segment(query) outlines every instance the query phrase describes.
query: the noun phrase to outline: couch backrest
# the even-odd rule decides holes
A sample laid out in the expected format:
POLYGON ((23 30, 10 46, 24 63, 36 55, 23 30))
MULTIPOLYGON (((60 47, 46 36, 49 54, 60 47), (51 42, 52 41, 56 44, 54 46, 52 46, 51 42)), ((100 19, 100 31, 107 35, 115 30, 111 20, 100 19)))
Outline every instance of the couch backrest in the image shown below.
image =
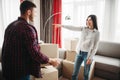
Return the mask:
POLYGON ((119 58, 120 60, 120 43, 116 43, 110 42, 100 41, 96 55, 101 55, 115 58, 119 58))

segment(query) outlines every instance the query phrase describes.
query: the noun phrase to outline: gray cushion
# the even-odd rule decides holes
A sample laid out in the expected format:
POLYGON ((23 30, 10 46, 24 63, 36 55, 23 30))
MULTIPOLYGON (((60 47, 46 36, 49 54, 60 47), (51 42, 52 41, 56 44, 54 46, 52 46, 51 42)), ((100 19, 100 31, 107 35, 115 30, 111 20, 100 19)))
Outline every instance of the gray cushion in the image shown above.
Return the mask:
POLYGON ((95 63, 95 76, 97 76, 110 80, 119 80, 120 72, 120 59, 108 57, 97 55, 94 57, 95 63))
POLYGON ((108 57, 97 55, 94 57, 94 59, 96 63, 95 64, 95 68, 99 69, 110 72, 117 73, 117 74, 120 73, 120 59, 119 59, 108 57))
POLYGON ((120 74, 116 74, 109 72, 108 72, 98 69, 95 68, 95 76, 97 76, 103 78, 107 80, 120 80, 120 74))
POLYGON ((96 54, 99 55, 107 56, 110 57, 119 58, 120 60, 120 44, 118 43, 107 42, 101 41, 99 44, 98 49, 96 54))
POLYGON ((66 50, 61 48, 59 48, 59 58, 61 59, 65 59, 66 57, 66 50))

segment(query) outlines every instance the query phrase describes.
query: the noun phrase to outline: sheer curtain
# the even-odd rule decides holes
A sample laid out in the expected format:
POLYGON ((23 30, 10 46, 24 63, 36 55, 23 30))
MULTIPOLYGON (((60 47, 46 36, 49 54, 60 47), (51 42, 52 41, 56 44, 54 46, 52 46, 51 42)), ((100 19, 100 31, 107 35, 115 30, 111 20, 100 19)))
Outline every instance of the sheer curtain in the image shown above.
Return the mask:
POLYGON ((3 42, 4 32, 6 28, 8 25, 9 24, 13 21, 16 20, 20 13, 19 14, 19 10, 20 0, 0 0, 0 47, 1 47, 3 42))
MULTIPOLYGON (((115 18, 114 22, 115 26, 115 30, 114 37, 115 35, 114 42, 119 42, 120 44, 120 0, 116 0, 115 5, 115 18)), ((113 25, 113 27, 114 27, 114 26, 113 25)))
MULTIPOLYGON (((65 24, 68 25, 82 26, 86 26, 86 20, 87 16, 91 14, 95 14, 97 17, 98 22, 98 26, 100 33, 100 39, 103 41, 115 42, 119 42, 120 44, 120 26, 119 28, 120 24, 119 22, 120 20, 120 10, 119 12, 120 8, 120 1, 118 0, 63 0, 62 3, 62 24, 65 25, 65 24), (66 17, 69 17, 69 19, 66 19, 66 17)), ((69 30, 62 28, 62 39, 63 43, 61 44, 64 44, 64 39, 69 38, 79 38, 80 34, 80 32, 69 31, 69 30)))
POLYGON ((104 13, 103 18, 104 16, 103 20, 103 24, 101 28, 101 40, 112 42, 120 43, 120 34, 119 36, 120 32, 120 26, 119 28, 120 25, 119 20, 120 22, 119 16, 120 18, 120 10, 119 12, 120 8, 120 1, 118 0, 105 0, 104 13))

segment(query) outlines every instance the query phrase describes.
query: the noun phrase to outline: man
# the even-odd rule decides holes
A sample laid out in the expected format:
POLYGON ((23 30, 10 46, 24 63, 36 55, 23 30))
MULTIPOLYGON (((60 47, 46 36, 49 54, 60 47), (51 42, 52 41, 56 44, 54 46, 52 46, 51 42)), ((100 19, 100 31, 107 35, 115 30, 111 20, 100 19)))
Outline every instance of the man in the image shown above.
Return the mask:
POLYGON ((23 1, 20 6, 20 8, 21 16, 15 21, 8 25, 7 29, 5 31, 4 41, 2 49, 2 64, 3 76, 5 79, 6 80, 30 80, 30 75, 32 75, 36 77, 42 77, 41 75, 40 68, 40 64, 45 63, 49 63, 56 67, 57 63, 58 65, 57 60, 49 58, 40 52, 40 47, 38 43, 38 39, 37 32, 34 26, 33 26, 28 23, 31 21, 33 21, 34 9, 36 6, 35 4, 29 1, 23 1))

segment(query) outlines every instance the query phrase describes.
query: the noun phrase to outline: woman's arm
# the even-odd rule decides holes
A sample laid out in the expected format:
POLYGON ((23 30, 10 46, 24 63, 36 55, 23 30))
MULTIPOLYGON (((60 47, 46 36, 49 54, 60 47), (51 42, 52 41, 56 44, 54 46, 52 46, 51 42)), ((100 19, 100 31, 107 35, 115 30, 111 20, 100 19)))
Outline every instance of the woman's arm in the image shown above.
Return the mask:
POLYGON ((96 35, 93 48, 90 50, 90 57, 89 55, 88 59, 92 59, 95 54, 96 54, 98 48, 99 42, 100 34, 99 31, 96 35))
POLYGON ((52 24, 57 27, 61 27, 74 31, 82 31, 83 29, 83 27, 79 27, 75 26, 77 27, 70 25, 66 25, 56 24, 52 24))

